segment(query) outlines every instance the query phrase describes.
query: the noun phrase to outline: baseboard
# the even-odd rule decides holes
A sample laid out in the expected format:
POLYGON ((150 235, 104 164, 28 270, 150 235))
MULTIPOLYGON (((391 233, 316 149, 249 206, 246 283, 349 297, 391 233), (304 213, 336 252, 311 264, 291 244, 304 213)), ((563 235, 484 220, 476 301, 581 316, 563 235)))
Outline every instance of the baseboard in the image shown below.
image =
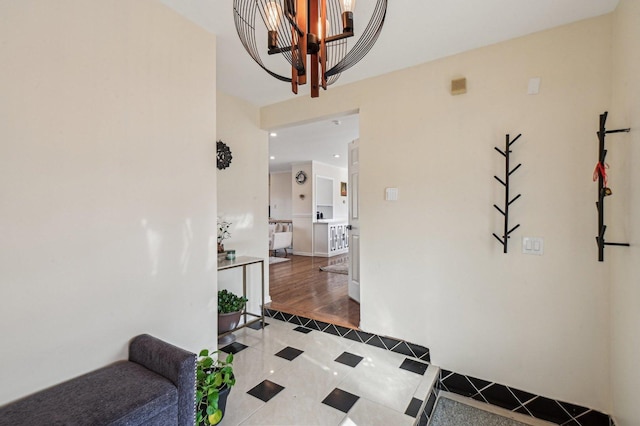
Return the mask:
POLYGON ((563 426, 615 426, 613 419, 608 415, 592 409, 534 394, 504 385, 473 377, 460 374, 449 370, 441 369, 437 386, 439 390, 453 393, 485 403, 497 406, 510 411, 557 424, 563 426))

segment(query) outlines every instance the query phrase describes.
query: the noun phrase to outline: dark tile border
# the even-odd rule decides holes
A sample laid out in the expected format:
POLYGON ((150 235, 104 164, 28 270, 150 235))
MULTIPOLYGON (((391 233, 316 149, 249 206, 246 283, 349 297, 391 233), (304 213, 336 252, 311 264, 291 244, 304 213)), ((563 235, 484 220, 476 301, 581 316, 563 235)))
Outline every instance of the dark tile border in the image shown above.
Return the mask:
POLYGON ((419 418, 417 424, 419 426, 424 426, 428 425, 430 419, 433 413, 438 396, 439 392, 438 385, 438 381, 436 378, 436 381, 432 387, 426 400, 423 406, 424 407, 420 413, 419 418))
MULTIPOLYGON (((436 384, 438 390, 447 391, 504 408, 508 410, 555 423, 562 426, 615 426, 614 420, 610 416, 595 410, 533 394, 511 387, 441 369, 436 384)), ((420 420, 424 417, 428 420, 433 408, 429 414, 422 413, 420 420)))
POLYGON ((414 397, 413 397, 406 409, 404 414, 416 419, 420 411, 420 409, 423 403, 423 401, 414 397))
POLYGON ((401 340, 365 332, 311 319, 301 316, 294 315, 271 309, 264 308, 264 316, 269 317, 300 326, 356 341, 418 359, 425 362, 430 363, 430 352, 428 348, 415 344, 401 340))

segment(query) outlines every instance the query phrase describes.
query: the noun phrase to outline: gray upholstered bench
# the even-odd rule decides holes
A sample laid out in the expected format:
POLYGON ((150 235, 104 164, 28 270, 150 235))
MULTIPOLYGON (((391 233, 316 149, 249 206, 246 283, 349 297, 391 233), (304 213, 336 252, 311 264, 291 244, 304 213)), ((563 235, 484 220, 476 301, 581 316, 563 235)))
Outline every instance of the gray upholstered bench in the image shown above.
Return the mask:
POLYGON ((186 351, 148 335, 140 335, 130 341, 128 361, 120 361, 54 386, 0 407, 0 426, 33 425, 163 425, 193 426, 195 422, 195 354, 186 351))

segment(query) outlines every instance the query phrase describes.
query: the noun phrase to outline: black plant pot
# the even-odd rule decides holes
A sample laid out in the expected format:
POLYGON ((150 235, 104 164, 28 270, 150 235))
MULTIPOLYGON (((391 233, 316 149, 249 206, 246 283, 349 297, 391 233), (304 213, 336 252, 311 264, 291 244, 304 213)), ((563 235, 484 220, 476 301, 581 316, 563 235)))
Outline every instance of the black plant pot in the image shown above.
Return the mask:
POLYGON ((224 418, 224 415, 226 411, 226 405, 228 396, 230 392, 231 388, 227 387, 226 387, 219 392, 219 400, 218 404, 219 408, 222 412, 223 413, 222 418, 224 418))
MULTIPOLYGON (((230 392, 231 388, 226 386, 219 391, 218 408, 222 411, 222 415, 220 423, 224 417, 226 410, 226 405, 228 396, 230 392)), ((206 404, 201 403, 199 409, 203 414, 203 421, 199 426, 208 425, 204 419, 207 417, 206 412, 206 404)))

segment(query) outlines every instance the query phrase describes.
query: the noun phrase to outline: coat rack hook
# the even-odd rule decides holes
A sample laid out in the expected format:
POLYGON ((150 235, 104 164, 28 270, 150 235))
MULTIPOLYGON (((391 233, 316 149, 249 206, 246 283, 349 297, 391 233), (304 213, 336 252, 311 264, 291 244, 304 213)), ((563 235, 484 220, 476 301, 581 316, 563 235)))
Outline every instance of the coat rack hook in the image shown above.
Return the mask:
POLYGON ((497 234, 493 233, 493 235, 503 246, 503 252, 508 253, 508 239, 513 231, 520 227, 520 223, 509 229, 509 208, 511 204, 521 197, 520 193, 511 200, 509 192, 510 177, 514 172, 520 168, 522 164, 519 164, 512 169, 510 167, 510 156, 512 152, 510 146, 523 135, 519 134, 512 140, 510 138, 510 134, 505 134, 505 147, 504 151, 495 146, 494 149, 505 157, 505 175, 504 180, 499 177, 494 175, 494 177, 504 188, 504 207, 500 208, 495 203, 494 206, 503 216, 504 221, 503 228, 503 235, 501 239, 497 234))
POLYGON ((605 137, 607 134, 626 133, 630 132, 630 128, 611 130, 606 130, 606 121, 609 113, 606 111, 599 116, 599 129, 597 133, 599 142, 598 162, 596 167, 597 175, 594 171, 594 180, 598 181, 596 208, 598 213, 598 234, 596 238, 598 249, 598 261, 604 261, 604 249, 606 245, 615 246, 629 246, 629 243, 613 243, 605 241, 605 234, 607 227, 604 223, 604 199, 612 193, 605 183, 606 173, 604 162, 607 155, 607 150, 605 147, 605 137))

